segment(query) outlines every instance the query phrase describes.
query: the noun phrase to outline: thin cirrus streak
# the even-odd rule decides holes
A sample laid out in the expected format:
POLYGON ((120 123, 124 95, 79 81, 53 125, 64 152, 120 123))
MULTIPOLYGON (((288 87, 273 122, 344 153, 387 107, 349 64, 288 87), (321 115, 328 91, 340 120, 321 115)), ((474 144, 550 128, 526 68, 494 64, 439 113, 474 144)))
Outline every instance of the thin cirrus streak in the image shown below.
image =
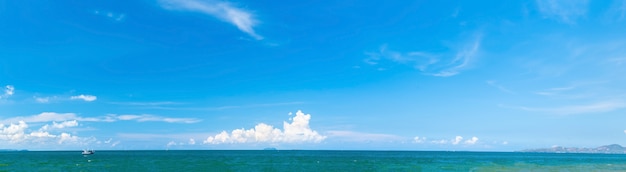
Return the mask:
POLYGON ((425 75, 440 77, 449 77, 454 76, 469 68, 476 59, 480 51, 482 35, 479 33, 474 36, 475 38, 470 41, 465 43, 458 49, 454 51, 444 53, 424 52, 419 51, 407 52, 402 52, 391 50, 385 44, 380 48, 379 52, 365 54, 369 56, 362 61, 370 66, 381 66, 381 62, 387 61, 399 65, 408 65, 420 71, 425 75))
POLYGON ((62 113, 48 112, 44 112, 39 114, 30 116, 19 116, 0 120, 0 124, 5 124, 16 123, 21 121, 29 123, 45 122, 62 121, 67 121, 71 120, 91 122, 107 122, 126 121, 149 122, 156 122, 179 123, 196 123, 201 121, 200 119, 192 118, 174 118, 152 115, 147 114, 137 115, 124 115, 110 114, 105 116, 87 117, 83 117, 79 116, 74 113, 62 113))
POLYGON ((238 8, 227 2, 222 2, 214 0, 208 0, 204 1, 200 0, 159 0, 160 6, 166 9, 172 10, 176 10, 191 11, 203 13, 214 17, 234 25, 240 30, 246 33, 252 37, 258 40, 262 40, 264 38, 255 32, 253 28, 258 22, 251 13, 243 9, 238 8))
POLYGON ((564 115, 583 114, 594 113, 607 112, 616 110, 621 109, 626 107, 626 103, 622 101, 608 101, 604 102, 598 102, 589 104, 575 105, 555 107, 545 108, 540 108, 520 106, 514 106, 498 105, 501 107, 515 109, 532 112, 548 113, 549 114, 564 115))
POLYGON ((588 0, 569 0, 565 1, 553 0, 537 0, 538 10, 547 18, 552 18, 559 21, 570 24, 575 24, 577 19, 585 16, 587 12, 588 4, 588 0))
POLYGON ((200 111, 218 111, 222 110, 239 109, 256 108, 267 107, 286 106, 291 105, 296 105, 307 104, 304 102, 281 102, 279 103, 268 103, 258 104, 236 105, 219 106, 213 107, 192 107, 170 106, 162 106, 165 105, 176 105, 175 103, 169 104, 158 105, 150 106, 149 105, 143 106, 138 107, 140 108, 148 109, 169 110, 179 110, 200 111))

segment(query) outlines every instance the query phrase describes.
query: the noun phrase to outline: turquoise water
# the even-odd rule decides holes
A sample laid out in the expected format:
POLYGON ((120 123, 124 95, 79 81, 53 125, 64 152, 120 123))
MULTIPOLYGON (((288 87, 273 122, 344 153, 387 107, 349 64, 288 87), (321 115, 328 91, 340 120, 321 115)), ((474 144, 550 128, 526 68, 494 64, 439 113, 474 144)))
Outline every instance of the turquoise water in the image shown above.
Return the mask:
POLYGON ((483 152, 434 152, 412 151, 254 151, 228 151, 204 150, 202 151, 98 151, 93 155, 83 156, 80 151, 40 151, 18 152, 0 152, 0 171, 167 171, 626 171, 626 155, 610 154, 563 154, 541 153, 505 153, 483 152))

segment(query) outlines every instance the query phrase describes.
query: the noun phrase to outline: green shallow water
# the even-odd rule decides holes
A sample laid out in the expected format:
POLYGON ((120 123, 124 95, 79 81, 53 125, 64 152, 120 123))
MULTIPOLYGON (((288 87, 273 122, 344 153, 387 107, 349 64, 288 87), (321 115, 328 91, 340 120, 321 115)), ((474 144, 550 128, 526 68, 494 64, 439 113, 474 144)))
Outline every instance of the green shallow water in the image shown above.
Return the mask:
POLYGON ((434 152, 412 151, 250 151, 221 151, 213 150, 191 151, 97 151, 95 155, 83 156, 80 151, 41 151, 19 152, 0 152, 0 171, 167 171, 626 171, 626 155, 612 154, 562 154, 540 153, 505 153, 483 152, 434 152))

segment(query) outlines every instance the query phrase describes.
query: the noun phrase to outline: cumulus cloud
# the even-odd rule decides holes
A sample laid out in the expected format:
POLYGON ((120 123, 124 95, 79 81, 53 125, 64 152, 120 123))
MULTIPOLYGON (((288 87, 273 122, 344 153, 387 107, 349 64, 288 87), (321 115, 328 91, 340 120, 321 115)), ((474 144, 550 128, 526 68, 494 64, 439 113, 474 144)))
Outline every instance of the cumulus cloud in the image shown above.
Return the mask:
POLYGON ((287 122, 283 122, 283 130, 279 129, 267 124, 261 123, 252 128, 247 130, 243 129, 236 129, 229 133, 225 131, 213 136, 209 136, 203 143, 208 144, 237 143, 296 143, 309 142, 318 143, 326 139, 326 136, 321 135, 316 131, 312 130, 309 125, 309 121, 312 115, 303 113, 299 110, 294 117, 290 119, 291 123, 287 122))
POLYGON ((462 141, 463 137, 461 136, 456 136, 452 143, 453 145, 457 145, 458 144, 462 141))
POLYGON ((464 143, 467 144, 471 145, 476 144, 476 143, 479 139, 476 137, 472 137, 472 138, 465 141, 464 143))
POLYGON ((24 140, 27 136, 25 135, 25 131, 28 127, 28 126, 25 121, 20 121, 16 124, 12 123, 7 126, 3 125, 5 124, 0 124, 0 140, 8 140, 11 142, 20 142, 24 140))
POLYGON ((71 96, 70 99, 73 100, 83 100, 89 102, 95 101, 97 98, 96 96, 90 95, 86 95, 80 94, 82 95, 75 96, 71 96))
POLYGON ((560 0, 537 0, 538 9, 545 18, 549 18, 563 22, 569 24, 575 24, 577 19, 585 16, 587 12, 588 4, 588 0, 568 0, 564 1, 560 0))
POLYGON ((189 11, 198 12, 209 15, 234 25, 240 30, 246 33, 252 37, 258 40, 264 39, 263 37, 255 33, 253 27, 258 23, 251 13, 243 9, 238 8, 227 2, 223 2, 215 0, 159 0, 160 4, 163 8, 171 10, 182 10, 189 11))
POLYGON ((188 142, 189 145, 195 145, 196 143, 195 139, 191 138, 190 138, 188 142))
MULTIPOLYGON (((16 124, 11 122, 9 125, 0 124, 0 141, 7 141, 10 143, 18 144, 39 143, 47 144, 52 143, 65 144, 63 143, 73 144, 77 144, 84 143, 91 140, 90 139, 74 136, 68 133, 62 132, 59 134, 52 134, 48 131, 44 131, 48 129, 45 126, 38 130, 30 130, 28 125, 25 121, 20 121, 16 124)), ((67 125, 73 125, 72 123, 67 125)))

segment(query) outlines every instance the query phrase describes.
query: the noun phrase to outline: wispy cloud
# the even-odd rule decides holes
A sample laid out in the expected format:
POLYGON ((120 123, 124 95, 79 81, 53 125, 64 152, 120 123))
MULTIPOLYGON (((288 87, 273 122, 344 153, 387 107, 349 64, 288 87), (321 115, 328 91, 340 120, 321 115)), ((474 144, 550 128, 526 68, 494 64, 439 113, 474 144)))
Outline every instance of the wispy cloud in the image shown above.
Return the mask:
POLYGON ((259 108, 266 107, 284 106, 293 105, 305 104, 305 102, 281 102, 277 103, 264 103, 256 104, 234 105, 219 106, 209 107, 193 107, 183 106, 185 107, 179 106, 164 106, 167 105, 179 105, 184 103, 170 103, 156 104, 152 106, 147 104, 144 105, 146 106, 141 105, 137 105, 137 106, 141 106, 143 108, 155 109, 166 110, 180 110, 203 111, 217 111, 233 109, 259 108))
POLYGON ((121 105, 134 106, 156 106, 169 105, 173 105, 184 104, 182 103, 167 101, 163 101, 161 102, 108 102, 111 104, 121 105))
POLYGON ((626 19, 626 0, 620 0, 622 1, 617 1, 618 4, 616 5, 617 9, 616 12, 617 10, 618 17, 618 21, 622 21, 622 20, 626 19))
POLYGON ((97 98, 96 96, 92 95, 86 95, 80 94, 82 95, 75 96, 71 96, 70 99, 73 100, 81 100, 89 102, 95 101, 97 98))
POLYGON ((559 94, 562 92, 570 90, 577 88, 573 86, 569 86, 567 87, 560 87, 550 88, 545 90, 534 92, 535 94, 547 96, 551 96, 559 94))
POLYGON ((327 136, 331 139, 335 140, 335 141, 358 142, 381 142, 398 141, 402 141, 406 140, 406 138, 399 136, 391 134, 373 133, 367 133, 354 131, 336 130, 326 131, 327 136))
MULTIPOLYGON (((422 72, 423 74, 428 75, 442 77, 448 77, 456 75, 462 71, 467 69, 477 57, 480 49, 481 41, 481 34, 476 34, 474 39, 464 44, 459 48, 450 53, 435 53, 418 51, 406 52, 402 52, 391 50, 385 45, 382 46, 378 52, 365 54, 369 57, 363 60, 366 63, 373 66, 381 66, 386 62, 391 62, 394 64, 407 65, 415 68, 422 72)), ((378 67, 379 69, 383 67, 378 67)))
POLYGON ((587 12, 588 4, 588 0, 564 0, 566 1, 560 0, 537 0, 538 9, 544 17, 553 19, 569 24, 575 24, 578 19, 585 16, 587 12))
POLYGON ((389 50, 387 45, 382 45, 378 52, 374 53, 366 53, 369 57, 363 60, 364 62, 370 65, 375 65, 379 64, 383 60, 388 60, 395 63, 412 66, 422 71, 426 71, 430 65, 434 64, 438 62, 437 56, 426 52, 408 52, 406 53, 389 50))
POLYGON ((491 86, 496 88, 501 91, 504 92, 512 94, 514 94, 516 93, 512 91, 499 84, 495 81, 491 80, 486 81, 487 84, 491 86))
POLYGON ((251 13, 243 9, 238 8, 227 2, 223 2, 215 0, 159 0, 160 6, 166 9, 173 10, 181 10, 198 12, 210 15, 224 21, 234 25, 240 30, 248 34, 254 38, 258 40, 264 39, 254 31, 253 27, 258 23, 251 13))
MULTIPOLYGON (((456 136, 452 139, 438 139, 430 141, 430 143, 435 144, 440 144, 438 145, 444 144, 448 144, 457 145, 461 144, 462 145, 474 145, 478 143, 479 139, 478 137, 473 136, 472 138, 464 140, 464 137, 460 136, 456 136)), ((419 137, 416 137, 416 142, 414 143, 425 143, 426 139, 425 138, 417 142, 417 139, 419 139, 419 137)))
POLYGON ((626 107, 626 103, 622 101, 605 101, 603 102, 598 102, 589 104, 575 105, 557 107, 547 108, 540 108, 520 106, 511 106, 499 105, 502 107, 517 109, 526 111, 552 114, 561 115, 567 115, 580 114, 595 113, 608 112, 624 108, 626 107))
POLYGON ((200 119, 190 118, 173 118, 157 116, 153 115, 144 114, 140 115, 111 115, 109 116, 116 120, 129 121, 129 120, 141 122, 159 122, 178 123, 196 123, 201 121, 200 119))
POLYGON ((436 73, 431 74, 435 76, 445 77, 457 75, 458 73, 468 67, 468 66, 475 58, 476 57, 480 47, 481 39, 479 35, 474 41, 467 45, 461 50, 457 53, 454 59, 446 66, 449 66, 445 68, 436 73))
POLYGON ((283 122, 283 130, 279 129, 267 124, 261 123, 250 129, 236 129, 229 133, 225 131, 213 136, 210 136, 202 142, 208 144, 240 143, 298 143, 309 142, 318 143, 324 140, 327 136, 320 135, 317 131, 310 129, 309 122, 311 115, 309 114, 305 114, 300 111, 297 111, 296 116, 289 120, 292 122, 283 122))
POLYGON ((200 119, 192 118, 174 118, 151 115, 146 114, 140 115, 122 115, 110 114, 105 116, 89 117, 81 117, 74 113, 65 113, 45 112, 36 115, 30 116, 21 116, 4 119, 0 120, 0 124, 16 123, 22 121, 29 123, 45 122, 64 121, 70 121, 74 120, 76 121, 99 122, 105 122, 126 121, 133 120, 131 121, 146 122, 156 122, 179 123, 196 123, 201 121, 200 119))
POLYGON ((113 21, 119 22, 123 21, 126 17, 126 15, 122 13, 117 13, 109 11, 95 10, 94 13, 96 15, 105 17, 113 21))
POLYGON ((50 102, 50 97, 38 97, 34 96, 33 98, 34 98, 36 102, 41 103, 46 103, 50 102))

